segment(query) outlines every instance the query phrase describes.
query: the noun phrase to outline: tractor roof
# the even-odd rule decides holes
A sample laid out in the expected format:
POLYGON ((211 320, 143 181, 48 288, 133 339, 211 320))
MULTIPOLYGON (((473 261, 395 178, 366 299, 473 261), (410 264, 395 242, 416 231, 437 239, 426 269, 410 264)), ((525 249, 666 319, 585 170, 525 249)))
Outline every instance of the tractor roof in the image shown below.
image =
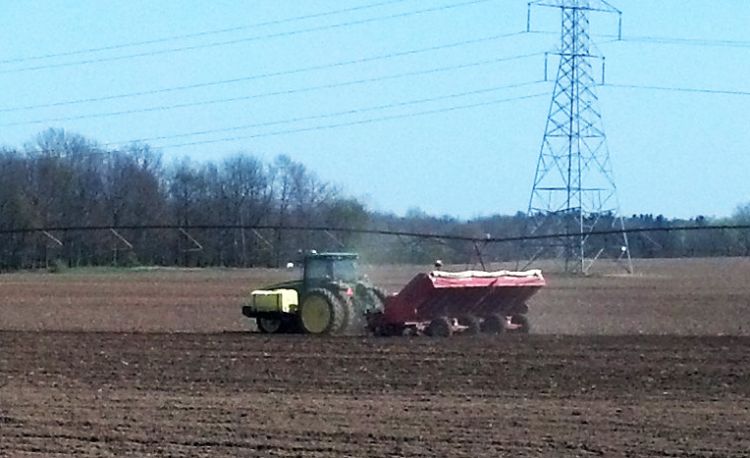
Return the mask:
POLYGON ((346 259, 357 259, 359 254, 355 253, 335 252, 329 253, 308 253, 305 258, 312 259, 331 259, 335 260, 346 259))

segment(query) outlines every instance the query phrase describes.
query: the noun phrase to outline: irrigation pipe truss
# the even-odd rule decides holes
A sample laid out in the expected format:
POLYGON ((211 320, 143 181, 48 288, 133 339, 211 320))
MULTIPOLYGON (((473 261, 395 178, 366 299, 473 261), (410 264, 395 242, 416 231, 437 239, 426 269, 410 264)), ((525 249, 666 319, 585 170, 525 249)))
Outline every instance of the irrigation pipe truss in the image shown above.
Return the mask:
MULTIPOLYGON (((33 227, 9 229, 0 229, 0 235, 8 235, 53 232, 83 232, 122 230, 250 230, 274 230, 347 233, 393 236, 412 237, 426 239, 438 239, 455 241, 493 243, 550 239, 581 236, 579 234, 561 233, 504 237, 476 237, 446 234, 437 234, 417 232, 320 226, 245 225, 180 225, 166 224, 164 225, 131 225, 109 226, 63 226, 33 227)), ((623 233, 632 234, 658 232, 695 231, 750 230, 750 224, 738 225, 715 225, 659 227, 615 229, 587 232, 585 236, 608 235, 614 235, 623 233)))

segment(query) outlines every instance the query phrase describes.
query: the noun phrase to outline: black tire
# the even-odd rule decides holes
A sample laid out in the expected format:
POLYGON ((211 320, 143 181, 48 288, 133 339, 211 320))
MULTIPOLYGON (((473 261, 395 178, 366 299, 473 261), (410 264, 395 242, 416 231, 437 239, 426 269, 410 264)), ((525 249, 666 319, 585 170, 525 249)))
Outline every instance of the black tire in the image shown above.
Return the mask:
POLYGON ((268 334, 272 334, 285 332, 285 323, 283 319, 279 317, 270 318, 268 317, 260 317, 256 319, 256 325, 258 329, 261 333, 268 334))
POLYGON ((526 315, 517 314, 511 317, 511 323, 520 326, 516 329, 512 332, 523 334, 529 334, 531 329, 530 321, 526 315))
POLYGON ((381 304, 384 304, 388 295, 386 290, 378 287, 372 287, 371 290, 376 297, 380 300, 381 304))
POLYGON ((429 325, 426 331, 426 334, 431 337, 451 337, 453 330, 450 321, 446 317, 441 317, 432 320, 429 325))
POLYGON ((498 335, 504 333, 506 329, 506 318, 499 314, 494 314, 486 317, 484 319, 481 326, 481 331, 486 334, 494 335, 498 335))
POLYGON ((311 334, 337 334, 346 330, 349 318, 349 311, 350 307, 345 306, 331 291, 320 288, 316 288, 309 291, 304 297, 300 304, 298 314, 298 318, 300 328, 303 332, 311 334))
POLYGON ((364 304, 359 308, 363 311, 372 313, 373 312, 383 312, 383 303, 381 299, 377 296, 373 290, 369 289, 364 293, 363 301, 364 299, 364 304))
POLYGON ((469 335, 478 335, 481 331, 481 320, 477 317, 473 315, 466 315, 459 320, 459 323, 468 327, 463 332, 464 334, 469 335))
POLYGON ((341 328, 337 331, 333 333, 352 335, 359 335, 365 333, 366 327, 366 318, 363 310, 356 307, 351 297, 339 296, 337 298, 341 306, 341 311, 343 315, 343 320, 341 328))
POLYGON ((378 337, 388 337, 399 336, 403 335, 404 329, 403 327, 395 325, 383 325, 385 326, 380 326, 376 328, 374 335, 378 337))
POLYGON ((354 287, 354 297, 342 298, 342 302, 346 307, 349 314, 347 333, 351 335, 360 335, 366 332, 370 326, 367 317, 376 314, 382 314, 384 309, 382 300, 374 288, 364 283, 360 282, 354 287))
POLYGON ((363 312, 367 312, 371 313, 376 312, 382 312, 384 308, 384 302, 386 293, 378 288, 369 286, 363 283, 358 283, 355 289, 355 297, 357 301, 359 310, 363 312))

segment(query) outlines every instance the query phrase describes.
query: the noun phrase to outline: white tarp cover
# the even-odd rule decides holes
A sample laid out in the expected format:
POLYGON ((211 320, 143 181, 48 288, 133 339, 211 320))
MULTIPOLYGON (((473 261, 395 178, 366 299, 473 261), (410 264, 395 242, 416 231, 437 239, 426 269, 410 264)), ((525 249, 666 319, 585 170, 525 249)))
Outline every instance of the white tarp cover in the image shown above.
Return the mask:
POLYGON ((505 277, 528 278, 543 278, 541 270, 537 269, 531 269, 533 270, 521 271, 512 271, 504 270, 491 272, 471 270, 458 272, 432 271, 429 275, 439 278, 490 278, 505 277))

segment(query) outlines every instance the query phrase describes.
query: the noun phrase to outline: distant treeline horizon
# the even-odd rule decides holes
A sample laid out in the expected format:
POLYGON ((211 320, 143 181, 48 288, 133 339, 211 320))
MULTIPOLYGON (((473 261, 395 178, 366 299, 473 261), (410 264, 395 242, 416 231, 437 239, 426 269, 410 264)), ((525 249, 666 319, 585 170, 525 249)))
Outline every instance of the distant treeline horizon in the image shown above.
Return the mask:
MULTIPOLYGON (((338 227, 455 235, 470 237, 518 237, 528 234, 530 218, 523 212, 466 219, 430 215, 416 208, 401 216, 368 210, 365 204, 343 193, 335 184, 323 181, 304 165, 282 154, 268 163, 248 154, 238 154, 219 161, 194 161, 184 158, 166 166, 160 154, 145 144, 134 144, 119 150, 107 149, 84 137, 57 129, 48 129, 22 148, 0 148, 0 230, 42 227, 163 225, 192 226, 201 225, 338 227)), ((233 229, 188 231, 150 230, 6 234, 0 236, 0 270, 112 265, 219 266, 242 267, 283 265, 301 250, 357 250, 365 261, 376 263, 426 263, 438 258, 451 263, 473 263, 480 255, 485 262, 522 260, 529 248, 520 243, 495 243, 481 246, 470 242, 377 235, 276 230, 243 230, 233 229)), ((738 230, 716 231, 672 231, 632 234, 629 239, 632 258, 720 256, 750 256, 750 232, 738 230)), ((662 215, 640 214, 623 218, 627 228, 661 228, 723 224, 750 224, 750 203, 739 206, 733 215, 722 219, 698 216, 688 219, 668 218, 662 215)), ((619 252, 623 237, 593 236, 587 242, 595 252, 619 252)), ((607 230, 620 221, 609 214, 595 221, 595 229, 607 230)))

